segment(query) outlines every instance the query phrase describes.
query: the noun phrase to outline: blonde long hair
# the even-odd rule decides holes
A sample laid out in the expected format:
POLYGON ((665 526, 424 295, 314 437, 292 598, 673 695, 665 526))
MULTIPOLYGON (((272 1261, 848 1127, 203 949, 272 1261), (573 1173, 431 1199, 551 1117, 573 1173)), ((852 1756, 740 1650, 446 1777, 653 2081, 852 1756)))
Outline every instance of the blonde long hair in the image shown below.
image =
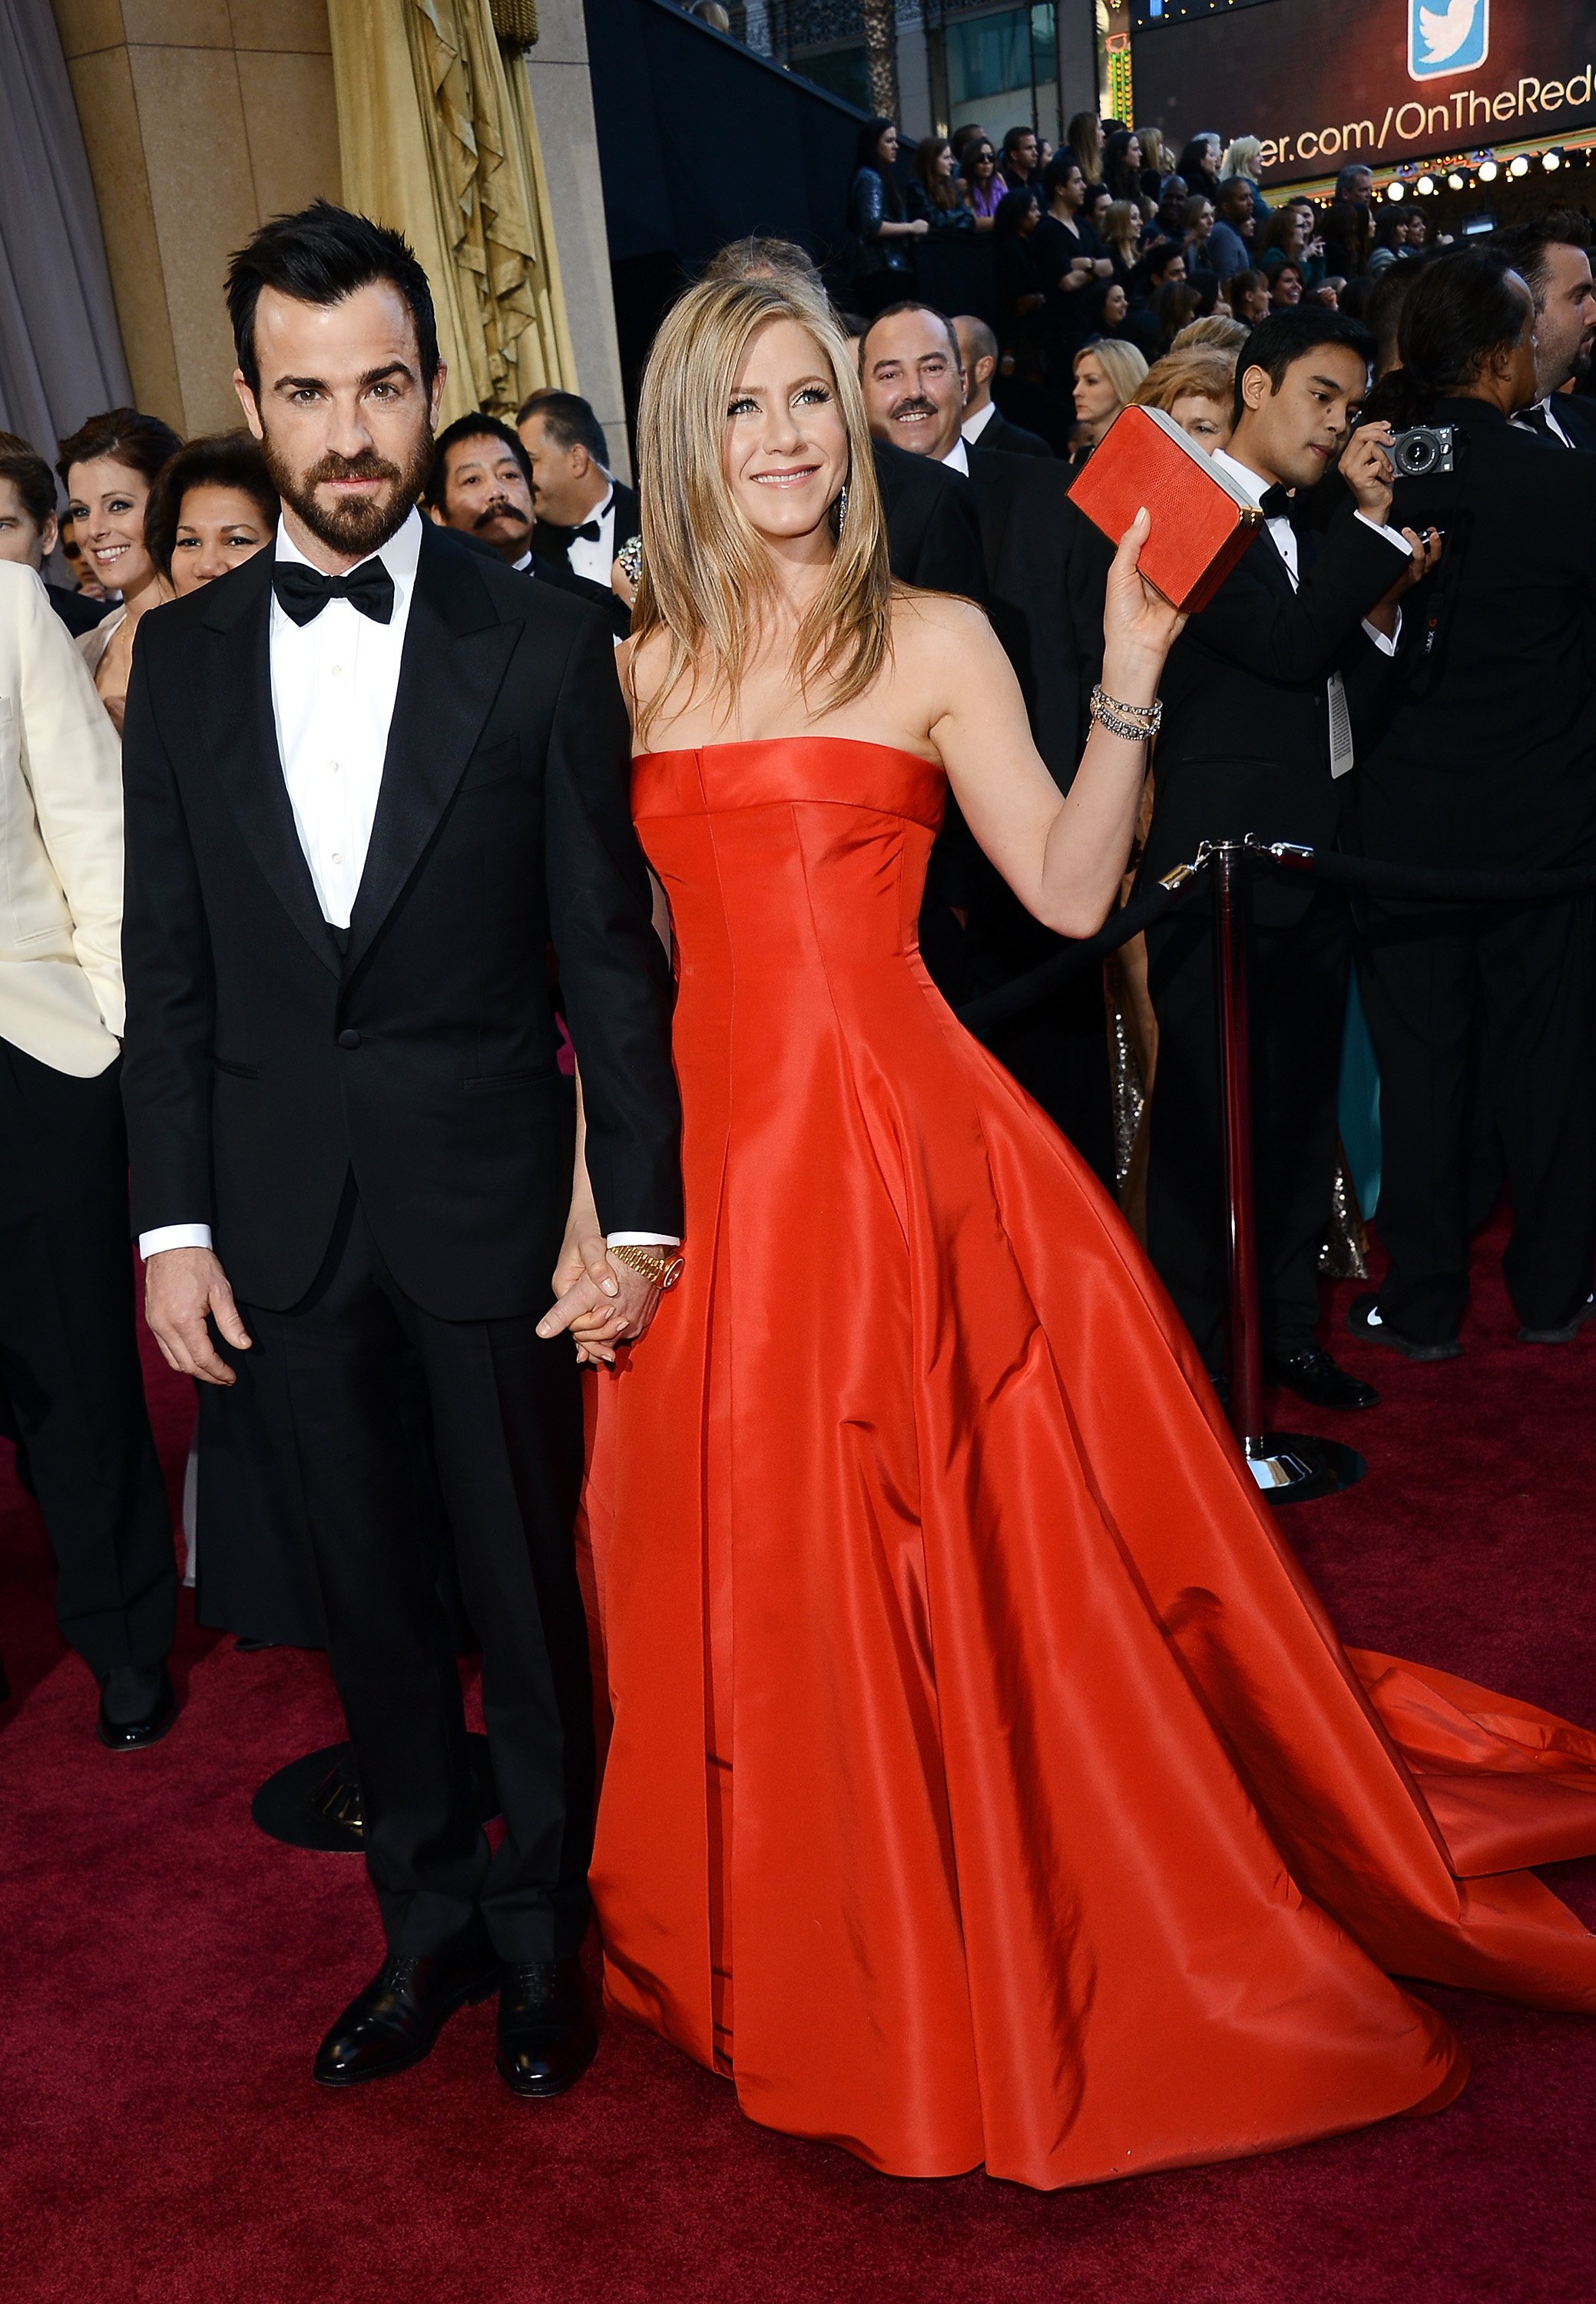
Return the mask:
POLYGON ((777 596, 775 568, 768 548, 732 496, 722 463, 727 411, 737 371, 751 338, 769 323, 789 318, 809 331, 831 370, 850 449, 845 519, 831 514, 836 547, 829 570, 794 639, 792 668, 802 690, 825 682, 832 706, 847 703, 872 682, 890 651, 893 582, 868 425, 857 374, 825 296, 794 274, 697 283, 668 311, 656 339, 642 384, 638 424, 642 571, 632 616, 635 642, 663 631, 670 642, 664 678, 645 703, 632 692, 640 742, 683 678, 723 680, 734 696, 754 638, 777 596))

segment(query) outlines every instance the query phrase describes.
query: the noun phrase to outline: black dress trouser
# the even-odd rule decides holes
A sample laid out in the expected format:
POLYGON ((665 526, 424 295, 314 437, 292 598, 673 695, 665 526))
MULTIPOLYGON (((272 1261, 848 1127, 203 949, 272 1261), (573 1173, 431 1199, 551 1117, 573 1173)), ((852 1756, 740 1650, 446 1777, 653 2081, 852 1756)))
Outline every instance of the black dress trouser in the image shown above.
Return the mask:
POLYGON ((285 1313, 243 1306, 261 1398, 299 1484, 327 1617, 329 1663, 345 1714, 361 1785, 368 1864, 392 1952, 418 1955, 439 1950, 480 1910, 502 1959, 537 1961, 573 1956, 585 1929, 594 1790, 594 1751, 587 1630, 573 1541, 584 1453, 580 1381, 569 1339, 538 1339, 537 1315, 470 1322, 441 1320, 410 1300, 386 1266, 352 1187, 320 1275, 301 1303, 285 1313), (419 1362, 465 1606, 483 1644, 481 1698, 505 1832, 493 1853, 471 1811, 462 1695, 449 1625, 439 1600, 440 1542, 437 1514, 418 1492, 413 1433, 406 1427, 406 1347, 419 1362))
MULTIPOLYGON (((1249 937, 1248 971, 1253 1118, 1253 1166, 1261 1333, 1266 1356, 1285 1358, 1315 1344, 1320 1309, 1319 1261, 1331 1209, 1337 1144, 1337 1101, 1349 970, 1350 926, 1343 900, 1332 891, 1316 890, 1302 916, 1290 925, 1254 927, 1249 937)), ((1149 1255, 1210 1370, 1223 1366, 1227 1227, 1211 916, 1199 893, 1174 921, 1148 930, 1149 987, 1159 1029, 1156 1072, 1150 1105, 1147 1206, 1149 1255)))
POLYGON ((56 1565, 56 1615, 62 1635, 99 1677, 117 1667, 154 1667, 168 1655, 174 1637, 177 1575, 171 1516, 148 1416, 136 1339, 120 1059, 94 1079, 64 1074, 0 1039, 0 1392, 7 1397, 56 1565))
POLYGON ((1514 1216, 1503 1272, 1522 1325, 1544 1331, 1571 1323, 1591 1291, 1596 1241, 1596 1123, 1592 1090, 1592 899, 1560 902, 1459 909, 1371 907, 1360 933, 1358 963, 1362 995, 1380 1073, 1382 1156, 1377 1230, 1392 1261, 1379 1295, 1381 1319, 1413 1342, 1436 1344, 1456 1338, 1468 1295, 1468 1246, 1482 1133, 1494 1138, 1514 1216))

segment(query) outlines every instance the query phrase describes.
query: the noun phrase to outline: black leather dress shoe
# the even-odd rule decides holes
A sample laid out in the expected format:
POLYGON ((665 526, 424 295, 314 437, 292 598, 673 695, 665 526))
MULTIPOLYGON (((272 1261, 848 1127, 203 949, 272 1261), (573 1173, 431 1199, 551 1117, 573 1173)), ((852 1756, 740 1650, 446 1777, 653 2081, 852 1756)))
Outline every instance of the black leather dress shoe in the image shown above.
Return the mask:
POLYGON ((1371 1292, 1356 1297, 1349 1309, 1346 1322, 1349 1332, 1413 1361, 1426 1363, 1444 1361, 1461 1356, 1463 1347, 1456 1339, 1431 1344, 1417 1343, 1405 1336, 1382 1321, 1379 1310, 1377 1292, 1371 1292))
POLYGON ((1558 1345, 1573 1342, 1588 1321, 1596 1317, 1596 1296, 1589 1296, 1570 1322, 1558 1328, 1538 1329, 1521 1325, 1515 1339, 1522 1343, 1548 1344, 1558 1345))
POLYGON ((386 2077, 420 2062, 429 2054, 445 2022, 461 2008, 488 1997, 499 1980, 499 1963, 483 1931, 473 1927, 446 1952, 429 1955, 390 1955, 372 1982, 352 2002, 320 2044, 312 2071, 315 2080, 323 2087, 347 2087, 386 2077))
POLYGON ((1313 1346, 1270 1361, 1267 1372, 1269 1382, 1287 1388, 1312 1404, 1331 1410, 1350 1410, 1379 1404, 1379 1391, 1344 1370, 1322 1347, 1313 1346))
POLYGON ((531 2097, 551 2097, 566 2091, 583 2075, 598 2051, 598 2030, 589 2005, 580 1963, 575 1958, 557 1961, 505 1964, 497 2023, 497 2069, 514 2092, 531 2097))
POLYGON ((99 1741, 108 1749, 125 1751, 143 1749, 159 1741, 174 1724, 178 1710, 177 1698, 165 1663, 155 1668, 117 1667, 102 1679, 97 1732, 99 1741))

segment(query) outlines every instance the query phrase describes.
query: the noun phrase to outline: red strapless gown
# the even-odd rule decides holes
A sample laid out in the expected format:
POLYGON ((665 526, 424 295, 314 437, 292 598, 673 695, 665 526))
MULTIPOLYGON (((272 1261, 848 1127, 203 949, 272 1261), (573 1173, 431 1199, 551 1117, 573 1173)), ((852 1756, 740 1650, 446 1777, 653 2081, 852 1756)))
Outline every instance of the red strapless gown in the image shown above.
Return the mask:
POLYGON ((734 2080, 743 2109, 776 2129, 843 2144, 884 2171, 931 2177, 974 2167, 1044 2188, 1258 2152, 1447 2102, 1464 2080, 1464 2053, 1440 2016, 1389 1981, 1390 1971, 1566 2008, 1596 2009, 1596 1939, 1523 1867, 1596 1850, 1596 1736, 1427 1668, 1343 1649, 1245 1470, 1184 1334, 1128 1230, 1070 1146, 953 1018, 917 957, 915 916, 945 780, 915 757, 860 741, 810 737, 643 756, 634 766, 635 820, 672 903, 681 961, 675 1043, 685 1110, 687 1275, 619 1376, 598 1380, 587 1506, 613 1720, 592 1877, 614 2003, 734 2080))

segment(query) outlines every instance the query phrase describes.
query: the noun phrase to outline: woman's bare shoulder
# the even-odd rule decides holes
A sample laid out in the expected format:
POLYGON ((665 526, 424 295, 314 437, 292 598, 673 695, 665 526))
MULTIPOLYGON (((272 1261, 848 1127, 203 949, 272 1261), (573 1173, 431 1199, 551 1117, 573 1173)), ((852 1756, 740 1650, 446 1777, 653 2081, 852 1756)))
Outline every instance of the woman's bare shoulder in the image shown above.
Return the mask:
POLYGON ((901 661, 980 666, 1002 652, 985 610, 960 596, 904 588, 893 596, 892 632, 894 653, 901 661))

